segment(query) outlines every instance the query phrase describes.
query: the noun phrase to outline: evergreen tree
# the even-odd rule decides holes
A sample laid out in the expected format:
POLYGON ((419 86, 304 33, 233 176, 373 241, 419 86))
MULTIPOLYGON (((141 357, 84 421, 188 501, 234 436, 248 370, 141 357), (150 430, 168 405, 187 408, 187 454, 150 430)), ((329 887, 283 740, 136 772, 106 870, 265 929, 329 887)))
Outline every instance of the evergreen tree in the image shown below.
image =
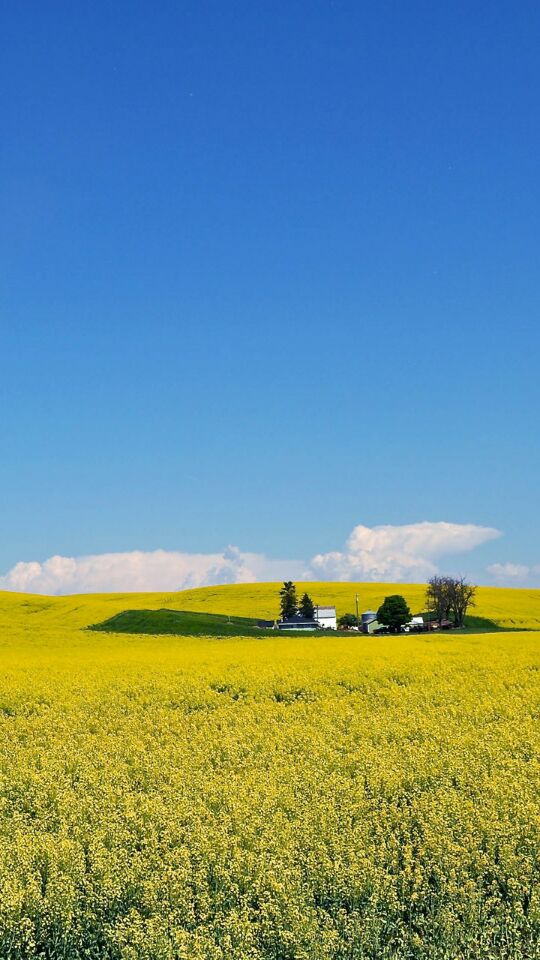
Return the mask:
POLYGON ((309 620, 313 620, 315 614, 315 610, 313 602, 306 591, 301 600, 299 609, 302 616, 309 620))
POLYGON ((411 612, 404 598, 400 595, 392 595, 385 598, 377 613, 377 618, 378 622, 386 626, 391 630, 395 632, 400 632, 403 625, 411 620, 411 612))
POLYGON ((298 605, 297 601, 296 588, 292 581, 285 581, 280 591, 280 602, 281 614, 283 621, 294 617, 298 610, 298 605))

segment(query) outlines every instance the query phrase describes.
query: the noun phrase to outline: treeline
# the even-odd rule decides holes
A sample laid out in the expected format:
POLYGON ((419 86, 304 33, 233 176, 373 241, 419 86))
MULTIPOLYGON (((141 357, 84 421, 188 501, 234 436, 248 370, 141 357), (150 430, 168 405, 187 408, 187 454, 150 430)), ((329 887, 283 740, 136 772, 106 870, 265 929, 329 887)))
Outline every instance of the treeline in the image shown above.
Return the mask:
POLYGON ((299 602, 297 598, 296 585, 291 581, 285 581, 280 591, 280 607, 282 620, 289 620, 300 614, 308 620, 313 620, 315 613, 315 606, 310 596, 305 592, 299 602))
POLYGON ((470 584, 463 578, 454 578, 447 576, 433 576, 428 582, 426 593, 426 600, 427 610, 433 613, 438 621, 453 620, 456 627, 462 627, 469 607, 474 605, 474 599, 476 592, 476 587, 470 584))
MULTIPOLYGON (((467 582, 464 577, 456 577, 435 575, 427 581, 425 607, 427 612, 438 625, 450 624, 458 628, 463 627, 467 611, 475 602, 476 587, 467 582)), ((386 597, 377 611, 376 618, 379 624, 394 632, 401 632, 404 626, 411 622, 412 614, 407 602, 403 596, 394 594, 386 597)), ((313 620, 315 615, 315 606, 307 591, 298 601, 295 583, 286 580, 280 590, 280 608, 282 620, 291 620, 299 614, 307 620, 313 620)), ((338 619, 339 626, 347 628, 360 627, 358 615, 353 613, 345 613, 338 619)))
MULTIPOLYGON (((457 628, 463 627, 468 609, 475 604, 476 587, 470 584, 463 577, 437 576, 429 579, 426 589, 425 611, 440 625, 450 623, 457 628)), ((401 632, 404 626, 411 621, 412 614, 405 598, 400 595, 394 594, 386 597, 377 611, 376 618, 378 623, 394 632, 401 632)), ((339 626, 348 628, 360 625, 357 615, 351 613, 346 613, 338 619, 339 626)))

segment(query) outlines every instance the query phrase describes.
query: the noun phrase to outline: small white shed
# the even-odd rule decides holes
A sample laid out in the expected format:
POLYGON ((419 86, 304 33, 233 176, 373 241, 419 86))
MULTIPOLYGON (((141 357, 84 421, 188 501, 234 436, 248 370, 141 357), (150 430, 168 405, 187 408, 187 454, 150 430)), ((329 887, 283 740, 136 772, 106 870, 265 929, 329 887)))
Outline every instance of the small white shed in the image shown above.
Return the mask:
POLYGON ((319 624, 324 629, 328 629, 337 630, 337 625, 336 608, 333 606, 327 606, 315 605, 315 618, 319 624))

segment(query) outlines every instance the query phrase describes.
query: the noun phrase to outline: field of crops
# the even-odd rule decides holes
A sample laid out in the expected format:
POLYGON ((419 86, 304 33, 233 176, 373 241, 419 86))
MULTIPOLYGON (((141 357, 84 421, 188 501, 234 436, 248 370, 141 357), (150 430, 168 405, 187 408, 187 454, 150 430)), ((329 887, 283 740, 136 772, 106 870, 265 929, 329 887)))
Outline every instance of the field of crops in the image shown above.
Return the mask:
MULTIPOLYGON (((223 639, 113 635, 80 630, 126 607, 149 607, 149 597, 34 598, 4 594, 0 595, 0 957, 5 958, 116 958, 120 960, 353 960, 389 958, 531 958, 540 956, 540 724, 540 632, 370 638, 359 636, 223 639)), ((200 607, 219 606, 216 590, 199 593, 200 607)), ((536 618, 539 606, 526 611, 519 595, 511 612, 536 618)), ((177 607, 195 609, 195 590, 189 605, 177 594, 177 607)), ((265 614, 245 603, 238 615, 265 614)), ((227 606, 235 589, 226 587, 219 601, 227 606)), ((171 598, 154 597, 155 606, 171 605, 171 598)))

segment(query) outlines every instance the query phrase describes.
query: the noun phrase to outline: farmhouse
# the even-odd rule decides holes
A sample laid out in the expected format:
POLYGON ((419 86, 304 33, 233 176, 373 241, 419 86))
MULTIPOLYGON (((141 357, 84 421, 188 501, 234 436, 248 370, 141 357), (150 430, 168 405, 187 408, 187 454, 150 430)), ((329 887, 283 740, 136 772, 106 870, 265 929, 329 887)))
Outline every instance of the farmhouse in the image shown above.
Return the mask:
POLYGON ((292 631, 291 630, 297 631, 305 630, 312 631, 320 629, 319 623, 314 619, 309 619, 298 613, 293 616, 286 619, 279 620, 276 627, 280 630, 292 631))
POLYGON ((333 606, 323 606, 315 605, 313 619, 307 618, 298 613, 292 617, 278 621, 277 628, 281 630, 319 630, 324 629, 337 630, 337 625, 336 608, 333 606))

